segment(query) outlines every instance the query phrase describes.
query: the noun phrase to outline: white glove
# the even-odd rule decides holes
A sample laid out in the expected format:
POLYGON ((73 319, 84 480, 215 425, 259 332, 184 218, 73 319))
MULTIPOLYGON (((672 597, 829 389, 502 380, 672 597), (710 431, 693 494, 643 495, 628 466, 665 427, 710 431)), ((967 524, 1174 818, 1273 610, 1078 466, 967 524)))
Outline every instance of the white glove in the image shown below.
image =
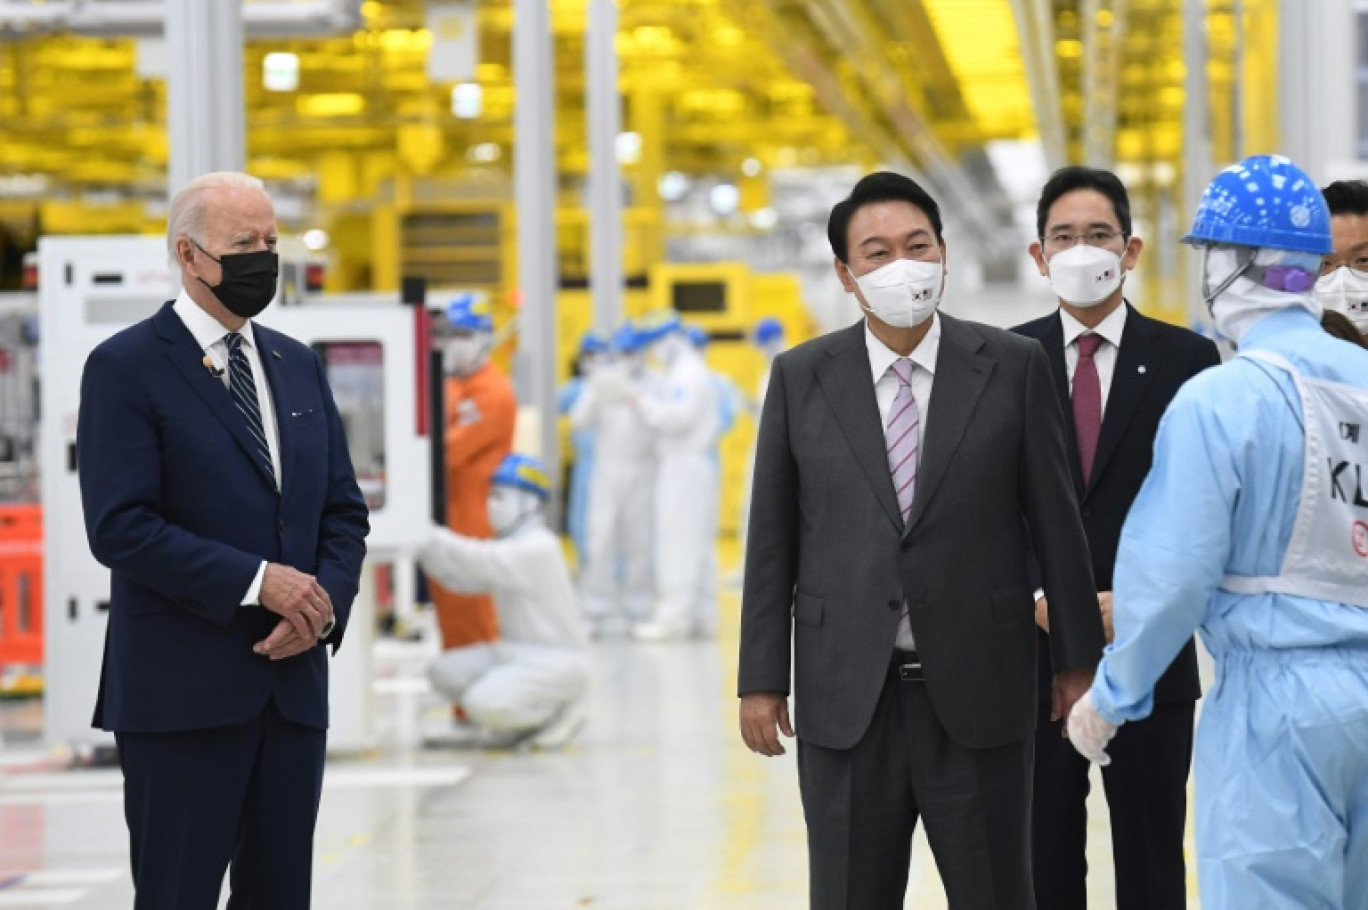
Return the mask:
POLYGON ((1104 767, 1110 764, 1110 758, 1104 750, 1118 730, 1118 725, 1108 722, 1096 711, 1089 690, 1074 705, 1067 719, 1067 729, 1068 737, 1075 748, 1083 757, 1104 767))

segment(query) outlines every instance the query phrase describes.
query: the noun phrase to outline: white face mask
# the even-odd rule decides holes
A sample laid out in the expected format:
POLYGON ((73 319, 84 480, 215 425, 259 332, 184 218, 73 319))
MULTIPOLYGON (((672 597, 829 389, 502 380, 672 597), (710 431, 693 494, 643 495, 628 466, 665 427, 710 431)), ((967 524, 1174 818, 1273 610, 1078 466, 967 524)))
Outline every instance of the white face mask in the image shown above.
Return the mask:
POLYGON ((942 261, 925 261, 898 259, 855 279, 867 306, 861 308, 890 326, 901 328, 915 327, 926 321, 936 311, 943 286, 944 271, 942 261))
POLYGON ((525 524, 528 518, 540 510, 540 500, 534 495, 524 490, 511 486, 495 484, 491 489, 487 502, 487 515, 490 526, 496 536, 503 537, 525 524))
POLYGON ((1331 273, 1320 278, 1316 285, 1316 295, 1325 309, 1337 311, 1349 318, 1360 331, 1368 331, 1368 275, 1345 266, 1340 266, 1331 273))
POLYGON ((1078 307, 1092 307, 1108 299, 1120 285, 1124 275, 1119 254, 1104 249, 1080 243, 1055 255, 1047 261, 1049 280, 1056 294, 1062 300, 1078 307))
MULTIPOLYGON (((1274 312, 1299 307, 1304 308, 1319 320, 1323 308, 1313 292, 1293 292, 1270 289, 1242 275, 1226 285, 1208 304, 1217 331, 1238 346, 1248 329, 1255 323, 1274 312)), ((1239 269, 1240 258, 1234 249, 1206 249, 1204 259, 1204 294, 1227 283, 1231 275, 1239 269)), ((1277 254, 1261 250, 1250 265, 1272 265, 1258 261, 1263 258, 1276 258, 1277 254)))
POLYGON ((448 339, 443 345, 443 368, 448 374, 466 375, 476 370, 483 365, 488 356, 491 339, 487 333, 477 333, 469 336, 448 339))

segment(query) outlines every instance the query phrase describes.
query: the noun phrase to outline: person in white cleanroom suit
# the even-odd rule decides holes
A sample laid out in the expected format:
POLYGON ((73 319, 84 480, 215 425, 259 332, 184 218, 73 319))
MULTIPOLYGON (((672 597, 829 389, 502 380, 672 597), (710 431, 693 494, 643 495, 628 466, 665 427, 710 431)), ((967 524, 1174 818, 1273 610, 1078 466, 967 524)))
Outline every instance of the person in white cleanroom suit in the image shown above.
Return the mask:
POLYGON ((654 441, 637 404, 647 379, 640 343, 630 324, 622 326, 612 337, 609 361, 601 364, 586 381, 581 395, 569 413, 573 429, 591 432, 595 440, 595 456, 586 515, 586 549, 579 580, 583 605, 594 635, 622 634, 649 615, 653 598, 652 549, 655 464, 654 441))
POLYGON ((632 634, 640 640, 653 641, 712 634, 716 626, 715 597, 700 598, 699 587, 706 578, 709 562, 708 550, 715 547, 718 468, 713 452, 718 433, 720 411, 716 387, 701 355, 689 341, 676 314, 668 311, 641 327, 641 333, 661 371, 660 381, 649 387, 641 402, 642 416, 655 435, 657 466, 655 497, 655 559, 656 589, 655 612, 651 621, 637 625, 632 634))
POLYGON ((1081 754, 1100 763, 1117 725, 1149 714, 1154 683, 1195 629, 1218 664, 1218 683, 1205 699, 1196 746, 1196 837, 1202 906, 1215 908, 1368 908, 1368 500, 1368 425, 1368 352, 1323 332, 1314 287, 1322 256, 1331 251, 1329 213, 1311 179, 1284 157, 1254 156, 1221 172, 1207 188, 1186 241, 1204 248, 1204 290, 1217 330, 1237 346, 1238 356, 1191 379, 1175 397, 1158 430, 1153 467, 1124 525, 1113 586, 1115 642, 1107 647, 1091 688, 1069 714, 1068 735, 1081 754))
MULTIPOLYGON (((764 366, 755 395, 752 412, 757 418, 762 411, 774 359, 787 348, 784 324, 774 316, 766 316, 757 321, 752 336, 754 343, 764 358, 764 366)), ((745 480, 740 500, 737 538, 740 546, 738 565, 743 567, 745 563, 745 553, 746 537, 748 533, 750 505, 755 458, 755 446, 753 442, 751 447, 745 472, 745 480)))
MULTIPOLYGON (((545 507, 550 494, 549 476, 539 460, 514 453, 502 462, 493 477, 488 512, 496 537, 486 540, 465 537, 435 525, 418 558, 423 569, 452 591, 492 594, 499 620, 500 639, 446 651, 434 660, 427 674, 437 693, 462 707, 470 725, 494 739, 530 737, 529 743, 550 748, 565 744, 582 723, 589 678, 588 634, 558 539, 545 525, 545 507)), ((466 739, 471 731, 452 729, 454 740, 466 739)), ((439 730, 429 740, 440 745, 445 739, 439 730)))
MULTIPOLYGON (((589 491, 594 462, 594 434, 592 428, 585 426, 571 427, 574 459, 566 500, 566 530, 574 544, 581 571, 587 562, 587 522, 589 491)), ((582 395, 588 379, 608 354, 609 339, 603 333, 588 331, 581 338, 577 359, 578 373, 563 384, 557 395, 558 413, 563 416, 569 415, 582 395)))
MULTIPOLYGON (((705 515, 702 536, 706 543, 703 549, 703 568, 696 585, 696 614, 698 618, 691 630, 696 637, 712 637, 716 630, 716 618, 719 614, 718 593, 718 556, 715 544, 719 531, 719 506, 721 467, 721 441, 734 426, 742 397, 739 388, 726 376, 707 367, 710 380, 713 384, 717 406, 717 422, 710 452, 715 468, 713 489, 696 491, 711 507, 705 515)), ((693 348, 706 363, 706 351, 711 340, 706 331, 695 325, 685 325, 684 331, 693 348)))

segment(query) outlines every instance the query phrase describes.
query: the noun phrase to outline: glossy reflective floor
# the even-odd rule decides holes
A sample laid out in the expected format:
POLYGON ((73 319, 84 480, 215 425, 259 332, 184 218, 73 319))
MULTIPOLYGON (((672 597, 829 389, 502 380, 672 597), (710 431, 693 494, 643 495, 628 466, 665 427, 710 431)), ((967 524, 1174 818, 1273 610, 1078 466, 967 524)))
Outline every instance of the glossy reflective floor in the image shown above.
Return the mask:
MULTIPOLYGON (((770 761, 750 755, 735 733, 736 590, 725 589, 719 641, 645 646, 619 640, 597 643, 591 719, 570 748, 552 753, 425 751, 417 745, 423 713, 435 710, 416 690, 424 654, 384 645, 377 652, 376 700, 381 747, 369 756, 330 761, 317 837, 314 906, 326 910, 572 910, 784 910, 806 907, 805 839, 792 755, 770 761)), ((62 771, 38 744, 42 706, 31 702, 0 705, 0 908, 112 910, 132 905, 117 771, 62 771)), ((1114 908, 1109 832, 1099 783, 1093 789, 1089 851, 1091 907, 1114 908)), ((977 299, 958 314, 1001 325, 1017 323, 1053 308, 1040 293, 977 299)), ((926 840, 917 837, 906 906, 926 910, 946 907, 926 840)))
MULTIPOLYGON (((733 689, 737 595, 730 590, 724 598, 724 636, 720 641, 647 646, 612 640, 598 644, 592 718, 571 748, 555 753, 424 751, 412 741, 424 699, 399 693, 396 679, 417 673, 422 659, 386 649, 379 662, 386 676, 378 685, 384 747, 372 756, 330 762, 317 839, 315 907, 343 910, 610 908, 617 910, 776 910, 805 907, 805 845, 792 756, 765 761, 746 751, 735 734, 733 689)), ((132 906, 117 771, 54 771, 40 748, 23 742, 40 717, 36 705, 11 704, 0 712, 8 732, 0 770, 0 908, 105 910, 132 906)), ((1089 841, 1092 907, 1113 907, 1109 838, 1104 809, 1094 812, 1089 841)), ((929 850, 918 837, 907 907, 945 907, 929 850)))

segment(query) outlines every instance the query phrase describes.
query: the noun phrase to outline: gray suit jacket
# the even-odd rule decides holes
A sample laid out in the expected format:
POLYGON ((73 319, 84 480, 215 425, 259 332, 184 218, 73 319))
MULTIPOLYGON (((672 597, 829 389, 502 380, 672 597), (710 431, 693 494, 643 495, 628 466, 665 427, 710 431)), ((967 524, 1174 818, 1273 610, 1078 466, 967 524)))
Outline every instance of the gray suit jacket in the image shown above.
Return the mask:
POLYGON ((869 724, 891 661, 901 602, 906 598, 931 701, 949 736, 965 746, 983 748, 1020 741, 1036 726, 1036 640, 1028 560, 1033 542, 1050 608, 1052 660, 1057 670, 1096 667, 1104 642, 1086 542, 1067 461, 1062 416, 1045 351, 1032 339, 938 314, 942 333, 912 513, 904 528, 893 487, 861 323, 798 346, 775 360, 759 429, 742 604, 739 693, 788 692, 792 671, 798 737, 821 747, 844 749, 857 744, 869 724))

